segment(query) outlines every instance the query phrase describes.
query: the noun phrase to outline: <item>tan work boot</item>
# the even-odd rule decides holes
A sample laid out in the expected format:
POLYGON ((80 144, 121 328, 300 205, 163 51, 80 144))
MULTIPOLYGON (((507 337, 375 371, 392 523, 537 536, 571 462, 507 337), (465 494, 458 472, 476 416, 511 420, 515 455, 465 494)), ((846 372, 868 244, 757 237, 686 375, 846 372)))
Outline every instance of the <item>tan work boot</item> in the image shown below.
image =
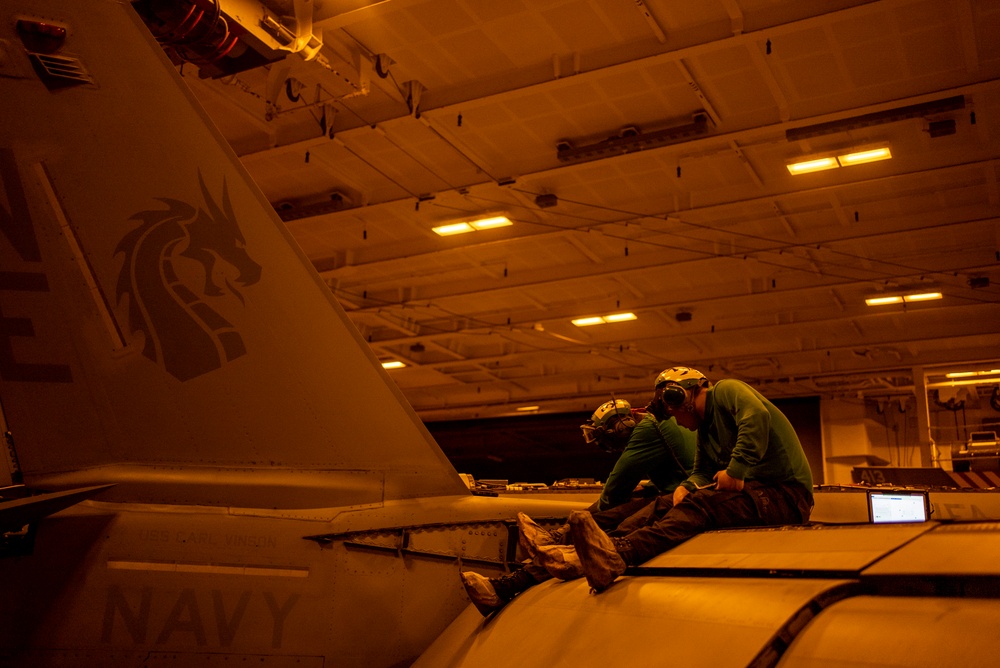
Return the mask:
POLYGON ((611 585, 617 577, 625 571, 627 565, 615 548, 614 542, 606 533, 599 528, 588 511, 575 511, 568 517, 576 555, 580 562, 583 574, 594 591, 601 592, 611 585))
POLYGON ((562 580, 568 580, 578 578, 583 574, 580 561, 573 546, 565 545, 542 545, 537 547, 537 554, 534 559, 536 563, 544 567, 549 574, 562 580))
POLYGON ((487 578, 480 574, 470 571, 461 572, 462 583, 468 596, 479 612, 485 617, 500 609, 516 595, 537 583, 535 577, 524 568, 520 568, 498 578, 487 578))
POLYGON ((519 530, 518 540, 521 547, 531 558, 536 558, 539 546, 550 545, 561 545, 565 543, 568 524, 553 531, 546 530, 524 513, 519 512, 517 516, 517 522, 519 530))

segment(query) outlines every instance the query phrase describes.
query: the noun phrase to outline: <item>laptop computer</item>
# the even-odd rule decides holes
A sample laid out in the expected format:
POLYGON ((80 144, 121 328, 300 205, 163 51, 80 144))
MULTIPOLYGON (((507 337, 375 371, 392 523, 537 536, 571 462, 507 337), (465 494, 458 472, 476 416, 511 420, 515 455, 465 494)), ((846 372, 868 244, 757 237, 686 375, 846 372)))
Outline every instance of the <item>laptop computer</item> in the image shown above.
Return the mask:
POLYGON ((913 522, 924 522, 929 520, 931 512, 928 492, 924 490, 870 490, 867 492, 869 521, 874 524, 913 522))

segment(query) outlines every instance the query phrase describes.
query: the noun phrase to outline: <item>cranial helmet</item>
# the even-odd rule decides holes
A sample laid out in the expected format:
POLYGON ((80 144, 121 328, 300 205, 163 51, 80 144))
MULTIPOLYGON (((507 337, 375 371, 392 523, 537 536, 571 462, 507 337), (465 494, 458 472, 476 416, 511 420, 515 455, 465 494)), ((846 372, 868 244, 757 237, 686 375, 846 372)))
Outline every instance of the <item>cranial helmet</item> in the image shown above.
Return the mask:
POLYGON ((663 371, 658 375, 654 384, 654 391, 663 388, 662 401, 667 407, 674 408, 681 406, 686 401, 686 390, 699 386, 707 386, 709 382, 706 376, 699 371, 685 367, 672 367, 663 371))
POLYGON ((687 389, 700 385, 707 385, 708 381, 707 377, 697 370, 686 367, 672 367, 663 371, 658 375, 654 384, 654 389, 668 383, 675 384, 687 389))
POLYGON ((636 424, 630 404, 626 400, 617 399, 603 403, 593 414, 588 422, 580 426, 586 443, 595 443, 603 450, 607 452, 619 452, 625 448, 636 424))

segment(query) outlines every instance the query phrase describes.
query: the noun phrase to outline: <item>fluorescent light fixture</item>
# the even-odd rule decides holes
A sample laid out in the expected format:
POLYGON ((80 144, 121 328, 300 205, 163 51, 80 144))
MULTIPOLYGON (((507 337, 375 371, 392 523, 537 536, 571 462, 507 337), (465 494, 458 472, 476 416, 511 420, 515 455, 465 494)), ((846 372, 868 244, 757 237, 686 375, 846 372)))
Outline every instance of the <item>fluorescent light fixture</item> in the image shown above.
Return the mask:
POLYGON ((395 369, 402 368, 406 366, 402 361, 395 360, 390 361, 382 362, 382 367, 385 369, 395 369))
POLYGON ((888 147, 881 147, 873 149, 856 152, 844 155, 838 156, 836 161, 843 167, 889 159, 892 157, 888 147))
POLYGON ((516 411, 525 412, 530 412, 539 410, 541 406, 536 405, 532 406, 524 406, 516 408, 516 411))
POLYGON ((505 216, 496 216, 492 217, 473 221, 469 221, 469 226, 470 225, 477 230, 490 229, 498 227, 509 226, 513 223, 505 216))
POLYGON ((944 298, 941 292, 930 292, 926 293, 904 295, 902 299, 906 302, 914 302, 934 300, 944 298))
POLYGON ((633 313, 627 312, 625 313, 621 313, 604 316, 604 321, 608 323, 628 321, 637 319, 637 316, 633 313))
POLYGON ((833 157, 816 158, 787 165, 789 172, 794 175, 850 166, 888 159, 892 157, 890 150, 887 146, 853 152, 833 157))
POLYGON ((813 172, 831 169, 839 167, 837 160, 832 157, 828 157, 800 162, 787 165, 788 170, 792 175, 796 175, 813 172))
POLYGON ((505 216, 491 216, 491 217, 448 224, 432 228, 434 232, 441 236, 447 236, 512 225, 512 222, 505 216))
POLYGON ((993 369, 991 370, 972 371, 960 372, 953 372, 945 374, 947 378, 958 378, 978 376, 993 375, 1000 374, 1000 369, 993 369))
POLYGON ((632 320, 636 320, 637 316, 634 313, 628 312, 601 316, 596 316, 580 318, 572 320, 572 324, 581 327, 609 323, 620 322, 632 320))
POLYGON ((434 232, 441 236, 446 236, 465 233, 473 231, 473 228, 466 222, 449 224, 432 228, 434 232))
POLYGON ((899 295, 892 296, 878 297, 867 298, 865 301, 867 305, 871 306, 891 304, 902 303, 904 299, 899 295))
POLYGON ((899 295, 887 295, 883 296, 866 298, 865 303, 870 306, 916 302, 935 300, 943 298, 943 294, 939 292, 928 292, 926 293, 905 294, 899 295))

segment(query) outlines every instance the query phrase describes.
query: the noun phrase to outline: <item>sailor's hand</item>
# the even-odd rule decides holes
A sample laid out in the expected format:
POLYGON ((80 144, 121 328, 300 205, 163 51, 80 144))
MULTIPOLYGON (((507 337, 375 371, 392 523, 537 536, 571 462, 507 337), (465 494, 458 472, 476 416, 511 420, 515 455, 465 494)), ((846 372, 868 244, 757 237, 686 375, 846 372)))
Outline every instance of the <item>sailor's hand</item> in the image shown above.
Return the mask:
POLYGON ((721 470, 713 476, 717 483, 716 490, 738 491, 742 491, 744 487, 744 480, 732 477, 727 474, 725 470, 721 470))
POLYGON ((689 493, 689 491, 685 486, 679 485, 675 490, 673 494, 673 504, 676 505, 680 503, 689 493))

